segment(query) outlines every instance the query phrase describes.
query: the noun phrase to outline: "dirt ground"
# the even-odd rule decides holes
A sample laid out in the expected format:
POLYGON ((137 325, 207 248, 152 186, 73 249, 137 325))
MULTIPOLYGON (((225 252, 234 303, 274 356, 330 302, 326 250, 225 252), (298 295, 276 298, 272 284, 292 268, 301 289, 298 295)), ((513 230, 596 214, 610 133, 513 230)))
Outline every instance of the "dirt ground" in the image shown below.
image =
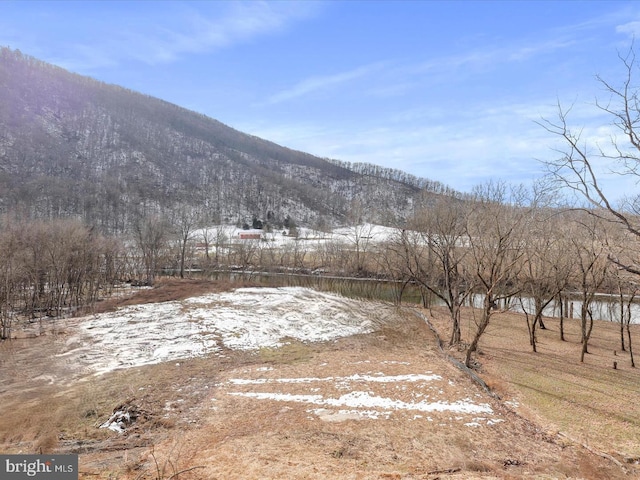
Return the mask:
POLYGON ((0 399, 5 410, 14 413, 0 421, 0 451, 7 453, 79 453, 80 478, 103 479, 313 479, 560 478, 608 479, 633 478, 629 465, 626 473, 613 462, 560 435, 523 403, 527 399, 504 383, 499 400, 485 392, 442 356, 433 334, 419 318, 407 311, 399 311, 396 319, 373 333, 313 344, 292 341, 280 348, 265 348, 254 352, 225 351, 215 355, 115 371, 97 376, 74 370, 74 366, 54 361, 69 334, 61 324, 54 334, 0 344, 0 399), (124 433, 101 427, 115 411, 126 412, 133 421, 123 424, 124 433), (66 382, 51 381, 63 376, 66 382))

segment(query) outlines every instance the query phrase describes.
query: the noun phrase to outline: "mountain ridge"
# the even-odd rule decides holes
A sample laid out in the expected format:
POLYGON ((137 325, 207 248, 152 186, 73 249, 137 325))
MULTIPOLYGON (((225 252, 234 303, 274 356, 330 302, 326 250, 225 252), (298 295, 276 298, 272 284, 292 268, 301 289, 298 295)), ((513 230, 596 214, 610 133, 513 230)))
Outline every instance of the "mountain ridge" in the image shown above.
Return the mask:
POLYGON ((20 211, 23 216, 39 218, 74 216, 107 232, 119 233, 127 231, 138 217, 151 214, 167 215, 181 207, 198 210, 203 219, 236 224, 256 217, 280 226, 287 217, 302 225, 333 225, 342 223, 354 212, 364 220, 385 224, 401 224, 417 204, 434 195, 456 193, 440 183, 416 177, 401 171, 367 164, 354 164, 315 157, 239 131, 207 116, 154 97, 73 73, 8 48, 0 48, 0 190, 0 212, 20 211))

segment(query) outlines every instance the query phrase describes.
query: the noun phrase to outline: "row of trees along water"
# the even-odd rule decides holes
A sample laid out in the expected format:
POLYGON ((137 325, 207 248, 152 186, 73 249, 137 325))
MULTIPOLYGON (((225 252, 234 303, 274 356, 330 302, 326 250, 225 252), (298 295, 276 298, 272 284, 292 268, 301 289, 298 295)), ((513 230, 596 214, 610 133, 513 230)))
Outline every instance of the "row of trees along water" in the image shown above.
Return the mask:
POLYGON ((449 343, 453 345, 462 343, 460 324, 462 307, 472 305, 481 311, 474 336, 468 340, 466 361, 470 364, 479 341, 495 313, 504 310, 521 311, 527 324, 531 349, 536 352, 538 328, 545 329, 544 316, 560 317, 559 335, 563 341, 565 318, 578 318, 581 329, 581 361, 587 353, 595 319, 603 318, 606 309, 620 324, 620 350, 631 352, 631 327, 637 291, 636 277, 611 260, 614 256, 620 261, 632 245, 623 230, 611 223, 582 210, 550 208, 548 196, 498 183, 490 183, 477 189, 473 200, 455 200, 443 197, 433 205, 417 210, 413 218, 383 241, 372 242, 372 227, 355 227, 339 242, 332 241, 305 246, 305 240, 300 240, 288 250, 282 248, 276 256, 266 241, 256 247, 254 257, 257 265, 274 270, 286 263, 283 258, 295 259, 293 271, 321 271, 324 275, 303 277, 294 280, 338 291, 394 301, 419 300, 426 306, 435 302, 446 307, 451 317, 449 343))
POLYGON ((397 302, 419 301, 426 306, 435 301, 447 308, 450 318, 449 344, 465 344, 467 365, 471 365, 478 344, 495 313, 507 308, 521 310, 528 326, 531 349, 536 352, 538 330, 553 307, 560 318, 560 335, 564 340, 564 322, 572 303, 581 326, 581 360, 587 352, 602 293, 615 300, 621 331, 621 350, 631 352, 632 313, 638 288, 635 274, 619 266, 633 249, 633 239, 614 223, 582 210, 553 208, 546 193, 500 183, 489 183, 477 188, 472 197, 463 199, 442 196, 434 203, 417 208, 411 218, 384 238, 374 238, 374 227, 365 223, 352 227, 346 235, 328 235, 322 240, 301 237, 284 243, 274 241, 281 231, 246 240, 230 238, 223 227, 202 227, 186 213, 172 217, 150 216, 141 219, 128 237, 106 237, 74 220, 32 221, 4 220, 0 240, 4 260, 0 274, 0 317, 5 338, 15 319, 29 319, 72 312, 110 294, 114 285, 125 280, 150 285, 162 272, 185 276, 197 269, 206 273, 223 271, 255 277, 255 272, 279 273, 289 284, 308 280, 328 289, 397 302), (473 336, 463 340, 461 333, 461 309, 468 304, 480 309, 473 336), (315 274, 300 277, 305 271, 315 274))

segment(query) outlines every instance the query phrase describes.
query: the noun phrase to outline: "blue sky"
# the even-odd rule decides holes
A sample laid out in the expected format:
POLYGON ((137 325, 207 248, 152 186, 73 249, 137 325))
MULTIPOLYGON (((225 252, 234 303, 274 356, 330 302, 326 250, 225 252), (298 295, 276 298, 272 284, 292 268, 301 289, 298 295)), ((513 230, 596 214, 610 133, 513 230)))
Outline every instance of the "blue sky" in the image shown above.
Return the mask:
MULTIPOLYGON (((628 50, 634 35, 640 34, 640 2, 506 2, 365 1, 293 2, 248 2, 0 1, 0 43, 69 70, 155 96, 207 115, 240 130, 322 157, 379 164, 440 181, 464 192, 491 178, 526 184, 542 175, 539 160, 557 158, 558 141, 535 122, 543 118, 556 119, 557 104, 574 105, 569 120, 572 126, 584 127, 583 138, 606 143, 613 132, 608 118, 594 107, 595 98, 608 98, 594 76, 599 75, 617 85, 624 72, 617 55, 628 50)), ((616 178, 606 183, 613 193, 633 192, 635 185, 616 178)))

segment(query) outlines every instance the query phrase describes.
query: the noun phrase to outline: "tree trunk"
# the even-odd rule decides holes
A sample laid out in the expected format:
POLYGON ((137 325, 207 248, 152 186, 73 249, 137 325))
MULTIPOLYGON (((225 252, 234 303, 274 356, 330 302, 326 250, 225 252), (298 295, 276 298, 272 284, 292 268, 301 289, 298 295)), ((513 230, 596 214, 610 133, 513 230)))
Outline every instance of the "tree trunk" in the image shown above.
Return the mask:
POLYGON ((468 368, 471 368, 471 357, 473 353, 477 351, 477 348, 480 338, 488 326, 491 314, 491 310, 493 305, 493 301, 490 295, 486 295, 484 301, 482 318, 472 342, 468 348, 466 353, 465 364, 468 368))
POLYGON ((582 343, 580 362, 583 363, 584 363, 584 358, 586 353, 587 354, 588 353, 587 348, 587 343, 584 339, 582 343))
POLYGON ((532 352, 537 352, 535 333, 535 319, 532 325, 529 319, 529 315, 526 311, 525 313, 526 321, 528 330, 530 346, 532 347, 532 352))
POLYGON ((628 342, 628 348, 630 356, 631 364, 632 368, 635 368, 635 365, 633 353, 631 339, 630 322, 628 322, 626 326, 627 330, 628 342))
MULTIPOLYGON (((621 290, 620 292, 620 339, 621 351, 626 351, 625 346, 624 330, 625 324, 625 305, 623 295, 621 290)), ((630 311, 630 304, 629 309, 630 311)))
POLYGON ((542 315, 537 312, 532 323, 530 330, 530 343, 532 347, 532 352, 537 352, 537 346, 536 327, 539 322, 540 328, 544 329, 542 322, 542 315))
POLYGON ((185 266, 186 248, 186 240, 184 240, 182 246, 181 250, 180 265, 180 278, 183 279, 184 277, 185 266))
POLYGON ((544 324, 542 316, 543 305, 542 304, 543 302, 541 298, 535 298, 535 304, 536 314, 534 322, 534 331, 535 333, 535 328, 536 322, 540 327, 540 329, 545 330, 546 330, 546 326, 544 324))
POLYGON ((582 341, 581 358, 580 360, 582 364, 584 361, 585 354, 588 354, 588 343, 593 327, 593 318, 592 313, 589 308, 585 308, 583 303, 582 335, 582 341), (586 314, 589 318, 589 325, 587 329, 587 319, 584 315, 586 314))
POLYGON ((559 309, 559 320, 560 340, 562 341, 566 341, 564 337, 564 322, 565 304, 563 303, 563 299, 561 294, 560 293, 558 297, 559 309))
POLYGON ((451 310, 452 326, 451 336, 449 344, 451 346, 459 344, 461 340, 460 312, 460 305, 454 305, 451 310))

